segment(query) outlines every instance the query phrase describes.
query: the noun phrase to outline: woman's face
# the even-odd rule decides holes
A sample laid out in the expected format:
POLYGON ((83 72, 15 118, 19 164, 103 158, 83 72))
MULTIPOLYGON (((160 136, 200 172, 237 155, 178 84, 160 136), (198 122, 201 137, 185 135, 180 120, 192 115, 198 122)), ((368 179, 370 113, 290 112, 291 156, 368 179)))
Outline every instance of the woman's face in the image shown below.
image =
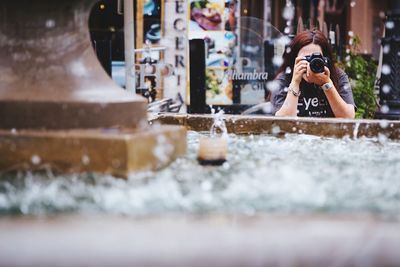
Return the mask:
MULTIPOLYGON (((303 47, 299 50, 298 57, 304 57, 310 55, 314 53, 319 53, 323 55, 321 47, 318 45, 312 43, 303 47)), ((310 82, 309 81, 307 77, 305 73, 303 76, 303 78, 306 82, 310 82)))

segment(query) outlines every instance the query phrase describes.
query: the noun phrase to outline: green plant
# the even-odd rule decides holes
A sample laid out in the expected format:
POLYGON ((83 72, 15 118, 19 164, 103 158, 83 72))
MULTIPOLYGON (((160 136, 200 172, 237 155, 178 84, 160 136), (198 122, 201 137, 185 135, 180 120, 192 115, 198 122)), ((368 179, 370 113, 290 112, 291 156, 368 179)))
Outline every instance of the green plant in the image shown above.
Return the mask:
POLYGON ((377 65, 373 59, 361 55, 359 48, 361 42, 359 36, 352 36, 349 43, 349 48, 343 61, 339 62, 339 66, 346 72, 349 78, 352 88, 355 103, 357 107, 356 118, 373 118, 378 106, 374 88, 376 76, 377 65))

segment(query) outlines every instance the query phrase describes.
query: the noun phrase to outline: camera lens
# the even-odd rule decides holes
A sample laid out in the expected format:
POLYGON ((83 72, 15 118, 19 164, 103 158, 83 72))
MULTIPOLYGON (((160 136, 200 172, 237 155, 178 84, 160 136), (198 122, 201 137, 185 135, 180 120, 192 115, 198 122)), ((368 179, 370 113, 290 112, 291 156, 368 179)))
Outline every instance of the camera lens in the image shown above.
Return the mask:
POLYGON ((324 59, 319 58, 315 58, 311 60, 310 65, 310 69, 315 73, 322 73, 324 72, 324 68, 325 64, 323 60, 324 59))

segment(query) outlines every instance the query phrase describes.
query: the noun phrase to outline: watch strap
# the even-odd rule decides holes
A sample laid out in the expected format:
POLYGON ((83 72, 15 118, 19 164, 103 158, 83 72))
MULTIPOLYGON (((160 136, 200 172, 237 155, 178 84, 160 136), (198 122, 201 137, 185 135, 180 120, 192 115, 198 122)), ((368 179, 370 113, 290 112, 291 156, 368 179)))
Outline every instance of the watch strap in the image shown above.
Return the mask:
POLYGON ((326 91, 330 90, 334 86, 332 82, 330 82, 323 84, 321 87, 324 91, 326 91))
POLYGON ((288 91, 292 93, 295 97, 299 97, 301 95, 301 91, 300 90, 297 92, 290 86, 289 85, 288 91))

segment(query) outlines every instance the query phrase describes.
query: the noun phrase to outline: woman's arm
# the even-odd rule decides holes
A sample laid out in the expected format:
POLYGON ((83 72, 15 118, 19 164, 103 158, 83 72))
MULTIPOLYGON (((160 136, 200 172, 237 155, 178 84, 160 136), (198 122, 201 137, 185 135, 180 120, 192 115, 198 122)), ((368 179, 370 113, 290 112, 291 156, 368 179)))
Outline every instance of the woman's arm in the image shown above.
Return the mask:
POLYGON ((325 73, 313 73, 308 68, 307 72, 307 76, 310 81, 322 87, 325 84, 330 84, 330 88, 323 90, 328 100, 330 106, 336 118, 349 118, 353 119, 355 116, 355 109, 353 105, 345 102, 338 92, 338 91, 333 84, 332 80, 330 78, 330 73, 329 69, 325 66, 325 73))
POLYGON ((301 93, 300 88, 300 84, 302 77, 307 71, 308 62, 304 60, 304 57, 297 57, 295 61, 295 65, 294 67, 292 80, 289 86, 287 95, 284 102, 282 106, 275 114, 275 116, 297 116, 297 111, 298 99, 301 93))
POLYGON ((300 93, 299 85, 297 84, 292 84, 292 82, 289 86, 287 95, 284 102, 282 106, 275 114, 275 116, 297 116, 297 108, 298 100, 300 93))
MULTIPOLYGON (((336 88, 334 86, 328 90, 324 91, 335 117, 340 118, 349 118, 353 119, 355 116, 355 109, 353 105, 351 104, 346 103, 343 99, 339 94, 336 88)), ((330 83, 332 83, 333 84, 331 80, 330 83)))

